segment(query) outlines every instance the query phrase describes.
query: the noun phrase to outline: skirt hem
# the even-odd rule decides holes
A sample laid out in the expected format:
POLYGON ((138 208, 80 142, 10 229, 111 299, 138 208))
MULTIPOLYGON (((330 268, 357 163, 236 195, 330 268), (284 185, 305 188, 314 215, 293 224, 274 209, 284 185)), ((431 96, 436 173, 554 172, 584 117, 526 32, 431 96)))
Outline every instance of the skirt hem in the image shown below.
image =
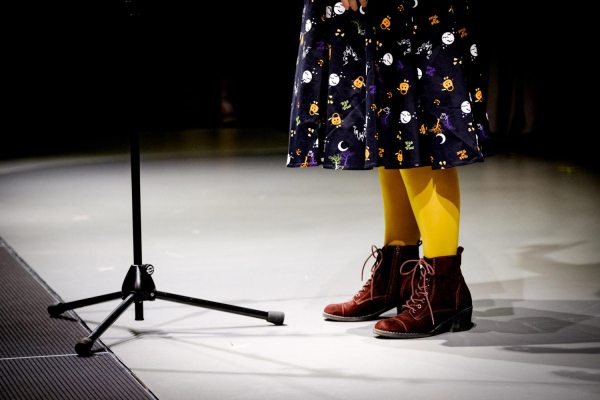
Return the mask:
POLYGON ((396 170, 417 168, 429 166, 434 170, 436 170, 469 165, 485 161, 483 160, 494 155, 493 153, 463 161, 461 161, 450 164, 439 165, 423 164, 417 164, 401 166, 381 165, 375 164, 367 165, 363 168, 355 167, 347 167, 337 168, 332 164, 326 164, 318 162, 317 164, 307 165, 303 166, 300 164, 288 164, 286 168, 308 168, 321 166, 323 169, 334 170, 346 170, 363 171, 371 170, 375 168, 383 167, 386 169, 398 169, 396 170))

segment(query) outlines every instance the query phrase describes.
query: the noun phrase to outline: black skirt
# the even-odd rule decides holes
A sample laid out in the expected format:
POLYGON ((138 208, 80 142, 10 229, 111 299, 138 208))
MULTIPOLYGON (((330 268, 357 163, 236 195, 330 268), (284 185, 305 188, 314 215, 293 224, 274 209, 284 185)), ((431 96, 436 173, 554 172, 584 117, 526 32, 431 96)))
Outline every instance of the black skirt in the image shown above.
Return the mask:
POLYGON ((479 162, 492 153, 482 76, 475 34, 470 29, 468 0, 370 0, 368 6, 358 11, 345 10, 341 2, 333 0, 305 0, 291 114, 287 167, 308 167, 321 165, 328 169, 363 170, 383 166, 387 169, 403 169, 430 165, 434 170, 479 162))

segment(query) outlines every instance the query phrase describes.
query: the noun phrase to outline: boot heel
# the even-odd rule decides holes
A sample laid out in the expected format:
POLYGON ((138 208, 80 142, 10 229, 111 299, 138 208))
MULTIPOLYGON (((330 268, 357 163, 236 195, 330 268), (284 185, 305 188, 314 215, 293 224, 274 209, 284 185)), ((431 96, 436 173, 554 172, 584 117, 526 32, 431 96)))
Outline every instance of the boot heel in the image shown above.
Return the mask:
POLYGON ((463 331, 471 329, 473 325, 471 321, 472 315, 472 307, 467 308, 469 309, 464 310, 454 317, 451 322, 451 326, 450 331, 455 332, 463 331))

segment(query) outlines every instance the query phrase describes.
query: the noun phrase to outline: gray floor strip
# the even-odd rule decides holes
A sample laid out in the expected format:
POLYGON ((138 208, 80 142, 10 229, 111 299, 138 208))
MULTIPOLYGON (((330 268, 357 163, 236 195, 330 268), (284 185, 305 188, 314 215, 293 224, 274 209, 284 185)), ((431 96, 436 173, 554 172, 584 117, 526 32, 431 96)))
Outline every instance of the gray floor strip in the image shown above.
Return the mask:
POLYGON ((75 312, 69 312, 58 318, 51 318, 47 312, 47 305, 62 300, 0 237, 0 399, 152 399, 156 398, 100 340, 93 347, 94 355, 90 357, 80 357, 74 354, 74 344, 91 331, 75 312))

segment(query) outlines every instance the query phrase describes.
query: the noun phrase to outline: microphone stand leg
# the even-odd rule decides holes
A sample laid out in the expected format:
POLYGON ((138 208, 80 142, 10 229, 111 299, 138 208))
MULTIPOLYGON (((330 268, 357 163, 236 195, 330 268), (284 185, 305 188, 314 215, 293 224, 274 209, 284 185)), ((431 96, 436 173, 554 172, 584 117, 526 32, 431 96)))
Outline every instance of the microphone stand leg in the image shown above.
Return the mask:
POLYGON ((134 301, 135 293, 130 293, 94 330, 93 330, 89 336, 82 339, 74 346, 77 353, 82 356, 89 354, 94 343, 121 315, 134 301))

